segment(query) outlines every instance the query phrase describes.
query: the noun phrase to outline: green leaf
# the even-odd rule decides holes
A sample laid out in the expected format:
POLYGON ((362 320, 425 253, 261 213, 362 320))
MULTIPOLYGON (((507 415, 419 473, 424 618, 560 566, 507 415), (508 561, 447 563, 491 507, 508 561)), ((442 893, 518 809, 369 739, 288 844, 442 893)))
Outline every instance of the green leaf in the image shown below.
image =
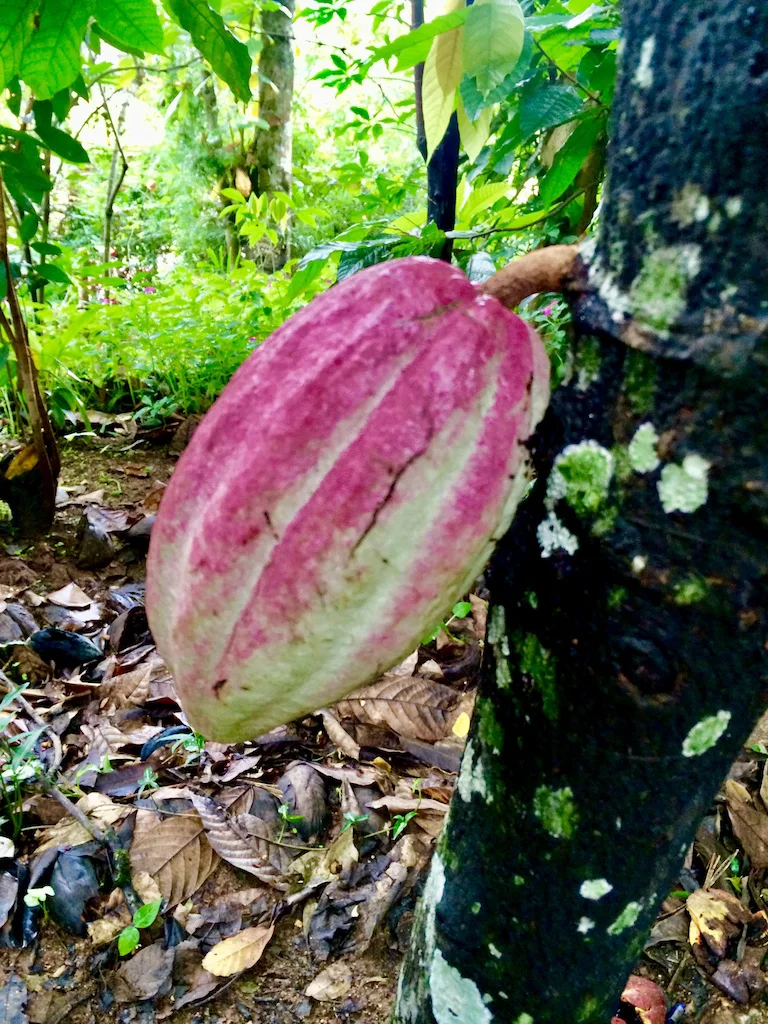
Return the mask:
POLYGON ((534 88, 526 91, 522 99, 520 111, 520 132, 523 140, 528 138, 536 132, 545 128, 553 127, 572 119, 582 106, 581 100, 573 88, 568 86, 539 84, 534 88))
POLYGON ((372 55, 372 60, 385 59, 397 55, 398 59, 394 70, 405 70, 425 60, 430 48, 432 39, 439 34, 458 27, 465 22, 466 10, 462 9, 439 16, 374 51, 372 55))
POLYGON ((120 955, 124 956, 133 951, 138 946, 140 939, 140 935, 139 931, 135 926, 131 925, 123 929, 118 938, 118 950, 120 955))
POLYGON ((21 66, 23 52, 32 34, 34 23, 34 16, 39 0, 3 0, 0 4, 0 90, 4 89, 13 77, 18 74, 21 66))
POLYGON ((63 269, 54 264, 47 263, 36 265, 34 269, 38 276, 49 282, 67 284, 71 283, 70 279, 63 269))
POLYGON ((539 183, 539 197, 546 206, 561 196, 571 184, 581 168, 595 143, 604 123, 602 118, 592 118, 579 124, 562 147, 557 151, 551 168, 539 183))
POLYGON ((472 607, 470 602, 462 601, 454 605, 452 609, 452 615, 458 618, 463 618, 470 614, 472 607))
POLYGON ((25 50, 19 75, 33 90, 37 99, 48 99, 63 88, 71 84, 80 72, 81 64, 80 49, 90 15, 90 4, 85 0, 42 0, 39 15, 39 26, 25 50))
POLYGON ((524 38, 522 51, 517 63, 511 72, 506 75, 500 83, 485 96, 480 90, 474 77, 464 74, 460 86, 460 95, 468 117, 471 121, 475 122, 482 110, 504 100, 531 75, 530 66, 533 49, 533 36, 526 31, 524 38))
POLYGON ((194 45, 209 63, 216 74, 225 81, 237 98, 247 102, 251 97, 250 82, 251 68, 251 58, 246 46, 227 30, 220 14, 213 10, 205 0, 162 0, 164 7, 173 20, 191 36, 194 45))
POLYGON ((110 35, 120 49, 126 46, 140 51, 163 54, 163 28, 153 0, 93 0, 93 14, 100 28, 110 35))
POLYGON ((59 128, 42 125, 36 128, 36 133, 43 143, 45 147, 67 162, 75 164, 88 164, 90 160, 87 152, 79 141, 59 128))
POLYGON ((500 84, 516 65, 522 52, 524 37, 524 18, 522 10, 516 0, 477 0, 467 11, 463 40, 463 62, 465 74, 475 78, 480 91, 485 95, 500 84))
POLYGON ((221 194, 236 204, 243 204, 247 201, 238 189, 230 187, 221 189, 221 194))
POLYGON ((105 42, 109 45, 128 54, 142 58, 145 56, 145 52, 135 47, 131 47, 124 43, 122 44, 107 31, 94 21, 90 29, 91 36, 97 37, 105 42))
POLYGON ((39 217, 33 213, 26 213, 22 219, 19 226, 19 234, 23 242, 28 242, 34 237, 39 225, 39 217))
POLYGON ((505 181, 485 184, 478 187, 472 191, 459 212, 458 219, 462 222, 470 222, 474 216, 488 209, 507 194, 510 188, 509 182, 505 181))
POLYGON ((151 903, 145 904, 140 907, 134 912, 133 921, 137 928, 148 928, 153 924, 159 912, 163 900, 158 900, 151 903))
POLYGON ((62 254, 62 249, 55 244, 43 242, 31 242, 31 248, 40 254, 46 256, 56 256, 62 254))
POLYGON ((8 283, 6 267, 3 263, 0 263, 0 302, 6 297, 8 289, 8 283))

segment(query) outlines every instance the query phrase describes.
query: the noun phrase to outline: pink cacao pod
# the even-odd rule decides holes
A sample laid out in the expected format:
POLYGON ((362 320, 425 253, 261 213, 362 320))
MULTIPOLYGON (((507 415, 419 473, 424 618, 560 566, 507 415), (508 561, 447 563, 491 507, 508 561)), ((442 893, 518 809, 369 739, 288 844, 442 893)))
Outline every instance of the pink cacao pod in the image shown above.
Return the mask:
POLYGON ((243 741, 334 701, 373 679, 409 653, 475 579, 510 522, 529 479, 526 442, 548 402, 548 361, 538 334, 494 298, 480 293, 456 267, 423 256, 387 262, 363 271, 316 298, 279 328, 239 369, 198 428, 170 480, 152 534, 148 563, 147 610, 158 649, 172 670, 180 700, 191 725, 209 739, 226 742, 243 741))

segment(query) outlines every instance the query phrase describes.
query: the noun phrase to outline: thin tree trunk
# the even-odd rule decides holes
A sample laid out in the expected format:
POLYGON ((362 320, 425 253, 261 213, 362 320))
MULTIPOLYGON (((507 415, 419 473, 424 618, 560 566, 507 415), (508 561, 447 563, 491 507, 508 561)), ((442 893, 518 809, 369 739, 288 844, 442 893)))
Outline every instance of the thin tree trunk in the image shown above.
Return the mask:
POLYGON ((768 220, 765 168, 768 162, 768 8, 744 0, 626 0, 624 19, 625 47, 615 106, 606 191, 596 251, 582 250, 582 267, 568 290, 579 334, 572 379, 557 391, 532 448, 538 480, 492 562, 488 580, 492 601, 484 674, 454 802, 430 872, 401 979, 395 1019, 398 1024, 565 1024, 606 1024, 662 901, 674 883, 695 829, 766 700, 768 613, 768 320, 766 316, 768 220))
MULTIPOLYGON (((424 62, 419 62, 414 68, 414 90, 415 106, 416 140, 417 147, 423 159, 426 160, 427 154, 427 144, 423 113, 423 82, 424 62)), ((424 0, 411 0, 411 29, 416 31, 424 22, 424 0)))
MULTIPOLYGON (((292 20, 295 10, 295 0, 285 0, 279 9, 262 11, 261 23, 264 43, 259 60, 259 116, 268 123, 269 128, 257 131, 254 148, 255 164, 251 177, 257 194, 283 192, 290 195, 292 186, 292 108, 294 81, 294 61, 292 20)), ((279 269, 290 256, 290 234, 287 230, 270 254, 273 269, 279 269)))

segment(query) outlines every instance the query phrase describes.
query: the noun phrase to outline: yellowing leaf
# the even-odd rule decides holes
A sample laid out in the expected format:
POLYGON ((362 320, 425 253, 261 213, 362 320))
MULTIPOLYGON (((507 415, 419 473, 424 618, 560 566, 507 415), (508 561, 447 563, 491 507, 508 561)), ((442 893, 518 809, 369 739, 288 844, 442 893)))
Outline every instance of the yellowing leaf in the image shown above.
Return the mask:
POLYGON ((467 11, 463 37, 463 61, 465 73, 476 78, 478 90, 484 95, 499 84, 514 67, 522 52, 524 37, 524 15, 517 0, 477 0, 467 11))
POLYGON ((460 222, 469 224, 476 215, 488 209, 507 194, 510 185, 506 182, 494 182, 474 188, 460 210, 458 216, 460 222))
MULTIPOLYGON (((425 62, 422 89, 422 105, 427 145, 427 160, 431 159, 433 152, 444 136, 456 103, 456 91, 463 75, 462 56, 463 27, 459 27, 435 36, 425 62)), ((460 0, 451 7, 463 7, 463 0, 460 0)))
POLYGON ((470 718, 468 714, 462 711, 457 718, 453 725, 452 730, 453 734, 460 738, 465 738, 468 734, 470 723, 470 718))
POLYGON ((490 108, 483 109, 474 123, 470 121, 465 110, 463 103, 459 101, 457 107, 458 124, 461 142, 470 162, 474 163, 490 134, 491 114, 490 108))
POLYGON ((218 943, 211 949, 202 961, 202 967, 211 974, 222 977, 232 975, 248 969, 257 963, 261 956, 274 931, 274 924, 246 928, 237 934, 218 943))

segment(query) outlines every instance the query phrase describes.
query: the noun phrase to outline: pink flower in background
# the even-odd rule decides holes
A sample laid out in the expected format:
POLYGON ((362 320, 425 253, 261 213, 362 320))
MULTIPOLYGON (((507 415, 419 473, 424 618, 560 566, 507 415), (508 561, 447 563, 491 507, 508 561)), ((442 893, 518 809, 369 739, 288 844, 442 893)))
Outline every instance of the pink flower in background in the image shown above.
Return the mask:
POLYGON ((544 316, 551 316, 554 310, 555 306, 555 302, 553 301, 541 310, 544 316))
POLYGON ((148 294, 152 294, 156 293, 157 289, 155 287, 151 286, 147 286, 143 288, 144 293, 148 294))
POLYGON ((249 343, 250 342, 255 342, 259 339, 256 338, 258 337, 252 336, 248 338, 249 343))

